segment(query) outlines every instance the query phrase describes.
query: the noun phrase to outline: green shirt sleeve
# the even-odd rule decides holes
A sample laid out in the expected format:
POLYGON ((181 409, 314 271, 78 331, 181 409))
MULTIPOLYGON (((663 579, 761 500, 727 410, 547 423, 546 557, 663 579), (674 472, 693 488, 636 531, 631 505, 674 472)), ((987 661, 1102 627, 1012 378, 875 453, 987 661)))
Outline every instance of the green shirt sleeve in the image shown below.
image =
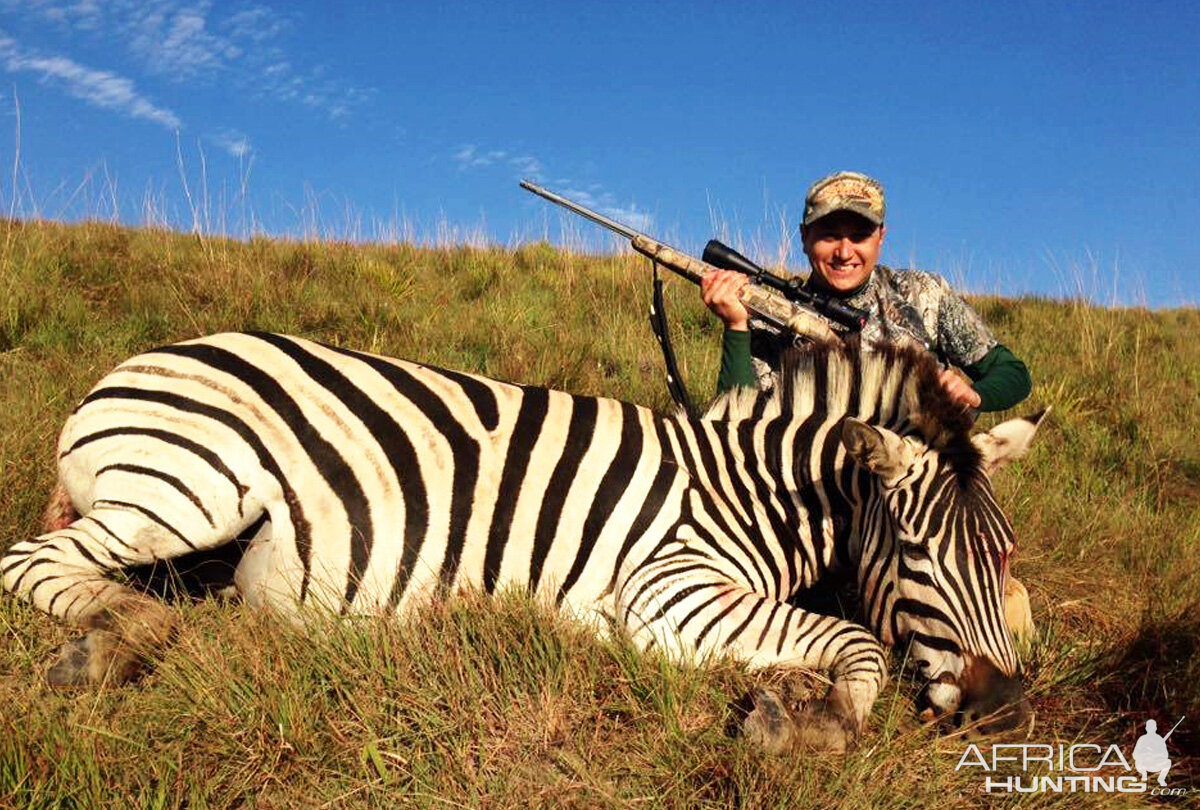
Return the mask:
POLYGON ((723 333, 721 364, 717 382, 717 393, 723 393, 736 386, 755 387, 757 383, 751 356, 749 331, 737 331, 726 328, 723 333))
POLYGON ((981 397, 980 411, 989 412, 1008 409, 1022 401, 1030 394, 1032 387, 1031 377, 1024 363, 1003 345, 997 344, 977 362, 963 367, 964 371, 973 382, 975 390, 981 397))

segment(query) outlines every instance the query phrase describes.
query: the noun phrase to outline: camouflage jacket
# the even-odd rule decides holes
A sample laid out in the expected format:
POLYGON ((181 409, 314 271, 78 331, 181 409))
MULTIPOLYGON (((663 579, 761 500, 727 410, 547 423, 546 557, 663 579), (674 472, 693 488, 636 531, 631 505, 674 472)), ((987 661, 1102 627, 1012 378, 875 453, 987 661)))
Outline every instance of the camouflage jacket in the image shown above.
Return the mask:
MULTIPOLYGON (((864 286, 844 302, 870 313, 862 332, 864 340, 894 342, 914 341, 937 355, 942 362, 961 368, 979 362, 998 342, 981 318, 943 278, 935 274, 913 269, 895 270, 879 264, 864 286)), ((780 351, 788 338, 753 320, 750 348, 754 363, 754 371, 760 388, 772 387, 780 351)))

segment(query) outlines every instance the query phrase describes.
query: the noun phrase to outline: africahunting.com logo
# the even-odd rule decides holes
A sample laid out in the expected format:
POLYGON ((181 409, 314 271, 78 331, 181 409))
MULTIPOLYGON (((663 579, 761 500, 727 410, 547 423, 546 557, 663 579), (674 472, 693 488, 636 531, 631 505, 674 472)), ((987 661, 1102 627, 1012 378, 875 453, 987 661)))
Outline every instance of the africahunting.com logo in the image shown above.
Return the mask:
POLYGON ((1162 796, 1179 796, 1187 793, 1187 787, 1169 787, 1167 777, 1172 765, 1166 742, 1185 718, 1181 718, 1166 735, 1158 735, 1156 720, 1145 721, 1145 731, 1135 744, 1129 759, 1116 744, 1106 747, 1090 743, 1062 744, 996 744, 986 753, 972 742, 964 752, 955 769, 962 773, 976 767, 984 780, 980 791, 988 793, 1069 793, 1073 792, 1143 794, 1162 796))

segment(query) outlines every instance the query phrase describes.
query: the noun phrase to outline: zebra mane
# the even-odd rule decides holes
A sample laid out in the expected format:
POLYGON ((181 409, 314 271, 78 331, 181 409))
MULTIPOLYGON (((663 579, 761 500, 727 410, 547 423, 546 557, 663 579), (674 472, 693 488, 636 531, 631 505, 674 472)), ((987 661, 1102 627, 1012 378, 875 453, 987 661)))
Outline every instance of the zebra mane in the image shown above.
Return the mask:
POLYGON ((864 347, 857 335, 842 341, 805 343, 782 352, 777 384, 768 392, 745 387, 731 390, 715 399, 702 418, 715 421, 776 418, 803 419, 813 416, 835 419, 847 415, 904 435, 919 436, 926 444, 947 458, 964 484, 982 470, 982 458, 970 438, 973 419, 969 412, 946 397, 939 382, 940 367, 935 357, 917 346, 878 342, 864 347))

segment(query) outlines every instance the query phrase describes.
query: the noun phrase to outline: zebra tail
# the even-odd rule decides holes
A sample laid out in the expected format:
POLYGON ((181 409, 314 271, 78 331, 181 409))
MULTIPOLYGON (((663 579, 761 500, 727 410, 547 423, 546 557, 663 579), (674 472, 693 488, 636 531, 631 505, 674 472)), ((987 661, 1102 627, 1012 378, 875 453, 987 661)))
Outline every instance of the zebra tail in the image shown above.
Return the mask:
POLYGON ((41 526, 41 534, 47 534, 64 528, 79 518, 80 514, 75 508, 64 486, 59 482, 55 486, 51 493, 49 502, 43 512, 41 526))

